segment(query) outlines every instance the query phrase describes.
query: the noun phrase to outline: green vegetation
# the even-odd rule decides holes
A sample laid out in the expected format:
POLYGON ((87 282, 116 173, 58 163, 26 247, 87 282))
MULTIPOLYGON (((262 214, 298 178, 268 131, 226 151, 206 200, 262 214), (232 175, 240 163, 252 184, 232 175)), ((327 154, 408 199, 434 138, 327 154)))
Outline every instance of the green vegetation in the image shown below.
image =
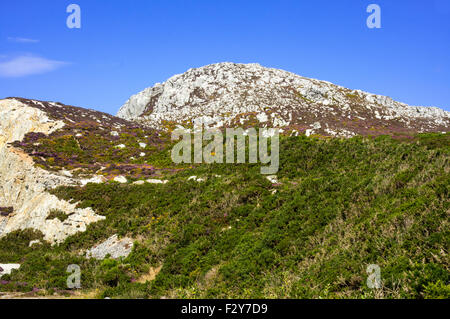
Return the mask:
MULTIPOLYGON (((98 297, 153 298, 166 297, 193 298, 450 298, 448 247, 450 243, 449 212, 450 164, 450 134, 427 134, 403 141, 389 137, 340 139, 323 139, 300 137, 285 137, 281 138, 279 184, 273 184, 260 174, 258 165, 238 164, 205 165, 180 171, 170 177, 169 183, 162 185, 90 184, 83 188, 67 187, 56 189, 54 194, 67 200, 80 201, 79 207, 91 207, 107 219, 89 226, 86 232, 69 237, 63 244, 52 248, 47 245, 28 247, 29 240, 39 238, 39 234, 28 232, 13 233, 0 240, 0 255, 2 262, 21 262, 23 267, 2 279, 8 281, 0 290, 18 290, 17 282, 27 282, 27 289, 38 288, 52 291, 65 289, 68 264, 79 264, 82 271, 83 291, 95 291, 98 297), (79 253, 117 233, 136 239, 132 254, 121 260, 87 260, 79 253), (366 268, 371 263, 381 267, 382 289, 368 289, 366 268), (193 175, 206 178, 202 183, 186 180, 193 175), (153 272, 157 276, 148 280, 153 272)), ((165 161, 168 151, 160 154, 161 163, 165 161)))
POLYGON ((360 99, 360 96, 359 95, 355 93, 356 94, 351 93, 347 93, 346 96, 351 99, 355 100, 360 99))
POLYGON ((62 211, 57 209, 53 209, 52 211, 51 209, 46 219, 48 220, 57 219, 63 222, 70 216, 66 214, 66 213, 62 211))
POLYGON ((16 147, 20 148, 31 156, 39 167, 53 171, 58 171, 62 169, 75 170, 76 175, 83 175, 101 174, 108 177, 123 174, 137 178, 147 178, 155 173, 155 168, 169 166, 168 157, 161 161, 161 153, 164 149, 164 145, 170 144, 170 140, 165 136, 160 138, 152 131, 147 131, 139 127, 124 127, 120 133, 116 131, 113 136, 110 131, 100 127, 97 122, 82 122, 75 124, 67 125, 62 129, 48 136, 41 133, 28 133, 22 141, 11 143, 16 147))
POLYGON ((314 103, 313 101, 307 98, 303 95, 300 93, 296 91, 295 92, 295 96, 298 98, 302 99, 302 100, 312 104, 314 103))

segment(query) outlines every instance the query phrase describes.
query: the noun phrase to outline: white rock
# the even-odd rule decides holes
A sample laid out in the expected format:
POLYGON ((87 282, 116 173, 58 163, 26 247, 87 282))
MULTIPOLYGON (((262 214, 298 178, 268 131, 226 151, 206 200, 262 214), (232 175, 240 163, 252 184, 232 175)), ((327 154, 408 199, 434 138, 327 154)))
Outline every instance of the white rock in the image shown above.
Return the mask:
POLYGON ((266 113, 259 113, 257 116, 257 118, 260 123, 264 123, 268 121, 268 117, 266 113))
POLYGON ((113 235, 104 242, 92 248, 86 252, 86 258, 92 258, 100 260, 105 258, 109 254, 111 258, 116 259, 123 257, 127 257, 131 253, 133 246, 133 240, 130 238, 123 238, 119 240, 117 235, 113 235))
POLYGON ((118 144, 120 145, 115 146, 115 148, 122 149, 126 148, 126 145, 122 144, 118 144))
POLYGON ((11 274, 12 270, 19 269, 21 265, 19 264, 0 264, 0 279, 3 275, 7 275, 11 274))
POLYGON ((271 176, 266 176, 267 179, 273 184, 277 184, 278 182, 277 176, 275 175, 269 175, 271 176))
POLYGON ((316 122, 312 124, 311 127, 316 130, 320 129, 322 126, 320 122, 316 122))
POLYGON ((105 183, 107 180, 107 178, 101 175, 96 175, 88 179, 84 179, 80 180, 80 184, 83 186, 85 186, 89 183, 98 184, 105 183))
POLYGON ((41 241, 40 240, 32 240, 31 242, 30 240, 29 247, 33 247, 31 246, 36 245, 41 244, 41 241))
POLYGON ((203 182, 207 180, 204 178, 199 178, 196 176, 190 176, 188 179, 188 181, 193 180, 197 182, 203 182))
POLYGON ((127 183, 128 181, 126 177, 122 176, 117 176, 113 179, 115 182, 122 183, 127 183))
POLYGON ((147 144, 145 143, 139 143, 139 146, 142 148, 146 148, 147 144))
POLYGON ((156 184, 165 184, 169 181, 167 180, 165 180, 151 179, 147 179, 146 181, 147 183, 156 184))
POLYGON ((17 141, 21 141, 26 134, 30 132, 41 132, 48 135, 65 126, 64 122, 58 121, 50 120, 46 113, 36 108, 30 107, 14 99, 6 99, 4 100, 0 100, 0 142, 5 140, 10 142, 17 141))
POLYGON ((61 170, 60 173, 61 174, 64 176, 69 177, 73 177, 72 173, 70 171, 66 170, 61 170))

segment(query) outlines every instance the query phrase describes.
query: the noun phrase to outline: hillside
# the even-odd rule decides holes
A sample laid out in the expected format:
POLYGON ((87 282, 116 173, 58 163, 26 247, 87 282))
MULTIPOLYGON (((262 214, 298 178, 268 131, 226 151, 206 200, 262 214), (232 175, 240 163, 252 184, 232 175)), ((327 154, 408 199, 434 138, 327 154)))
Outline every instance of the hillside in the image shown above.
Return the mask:
POLYGON ((327 82, 303 77, 286 71, 263 67, 258 64, 217 63, 194 69, 172 77, 163 83, 158 83, 131 97, 120 109, 117 116, 129 120, 136 121, 150 127, 165 130, 179 124, 190 127, 195 119, 214 127, 242 127, 252 126, 281 128, 286 134, 302 135, 319 134, 323 136, 352 137, 356 135, 411 134, 419 132, 447 132, 450 125, 450 113, 434 107, 415 107, 397 102, 388 97, 350 89, 327 82))
POLYGON ((63 104, 14 97, 0 100, 0 293, 12 292, 32 297, 41 296, 149 298, 450 298, 450 261, 448 254, 450 235, 450 153, 449 112, 435 108, 411 107, 384 97, 347 89, 326 82, 304 78, 287 72, 254 65, 224 63, 190 70, 131 98, 119 111, 118 117, 88 109, 63 104), (195 120, 217 127, 281 127, 279 169, 276 176, 261 175, 261 164, 174 164, 171 158, 171 130, 178 125, 190 128, 195 120), (381 289, 370 289, 367 284, 369 265, 379 265, 381 273, 381 289), (69 269, 74 266, 81 270, 81 287, 68 286, 69 269))
POLYGON ((410 298, 449 297, 449 261, 448 256, 449 224, 449 168, 450 134, 418 135, 412 139, 396 140, 389 137, 338 139, 324 139, 301 137, 283 137, 281 141, 281 160, 277 183, 273 184, 260 174, 258 165, 201 165, 179 171, 169 176, 167 184, 138 184, 113 182, 80 186, 61 186, 50 191, 60 199, 79 203, 78 209, 90 208, 105 219, 87 226, 86 231, 70 236, 60 245, 52 246, 43 241, 41 232, 13 232, 0 240, 0 260, 4 263, 21 263, 20 269, 2 277, 0 291, 32 291, 33 295, 55 293, 73 295, 66 287, 67 264, 78 264, 82 270, 82 294, 101 297, 159 298, 163 297, 274 298, 410 298), (87 259, 86 251, 114 235, 134 241, 132 253, 122 258, 87 259), (366 266, 377 263, 381 269, 383 289, 371 290, 366 285, 366 266), (29 246, 31 240, 41 240, 40 244, 29 246), (204 182, 192 180, 191 175, 202 178, 204 182))
POLYGON ((90 182, 97 183, 118 179, 122 181, 160 177, 167 172, 147 163, 150 162, 159 163, 153 157, 158 157, 158 153, 162 146, 161 138, 158 133, 135 124, 101 112, 56 103, 14 98, 0 100, 0 237, 16 230, 34 229, 42 232, 46 240, 52 243, 62 241, 70 235, 86 229, 86 225, 104 218, 95 214, 91 209, 77 210, 74 203, 59 200, 47 191, 61 185, 85 185, 90 182), (55 210, 63 211, 68 217, 64 222, 47 218, 49 212, 55 210))

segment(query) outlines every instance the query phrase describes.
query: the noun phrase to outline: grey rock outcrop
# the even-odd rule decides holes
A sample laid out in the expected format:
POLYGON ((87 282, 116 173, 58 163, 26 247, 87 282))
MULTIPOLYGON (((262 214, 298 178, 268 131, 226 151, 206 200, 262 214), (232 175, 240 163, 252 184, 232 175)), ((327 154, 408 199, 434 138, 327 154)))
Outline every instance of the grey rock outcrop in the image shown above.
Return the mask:
POLYGON ((79 183, 70 177, 49 172, 35 166, 30 156, 8 144, 14 141, 21 141, 27 132, 39 132, 47 135, 64 126, 64 122, 52 120, 42 111, 28 106, 16 100, 9 99, 0 101, 0 207, 14 207, 13 213, 7 216, 0 216, 0 237, 17 230, 34 229, 43 232, 45 240, 51 243, 59 243, 69 236, 81 231, 85 231, 88 224, 104 219, 104 217, 96 214, 91 208, 80 209, 76 208, 76 203, 72 203, 62 200, 51 194, 47 190, 63 185, 74 185, 79 183), (65 212, 70 216, 63 222, 57 219, 47 220, 49 212, 56 209, 65 212))
POLYGON ((113 235, 105 241, 99 245, 95 246, 86 252, 86 257, 89 258, 100 259, 98 260, 104 259, 108 254, 112 259, 117 259, 123 257, 127 257, 131 253, 133 246, 133 240, 129 238, 125 238, 119 239, 117 235, 113 235))
POLYGON ((408 132, 447 131, 450 123, 450 113, 435 107, 414 107, 395 101, 388 97, 372 94, 358 90, 352 90, 327 82, 303 77, 286 71, 263 67, 258 64, 219 63, 189 70, 183 74, 175 75, 164 83, 159 83, 131 97, 120 109, 117 116, 121 118, 138 122, 159 129, 165 129, 168 122, 184 124, 195 121, 217 127, 243 124, 253 117, 261 127, 287 128, 304 132, 308 131, 308 135, 319 133, 324 135, 349 137, 358 134, 368 134, 396 132, 408 132))

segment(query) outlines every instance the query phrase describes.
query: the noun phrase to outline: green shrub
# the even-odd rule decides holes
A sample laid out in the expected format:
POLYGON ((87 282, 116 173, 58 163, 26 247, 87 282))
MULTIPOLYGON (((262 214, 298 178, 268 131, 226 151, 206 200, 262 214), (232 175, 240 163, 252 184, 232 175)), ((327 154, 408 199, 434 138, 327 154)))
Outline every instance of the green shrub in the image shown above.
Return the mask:
POLYGON ((24 266, 10 278, 16 281, 28 281, 39 287, 61 287, 67 275, 64 271, 69 263, 79 264, 83 271, 83 289, 99 288, 99 296, 134 298, 150 297, 221 298, 372 298, 381 296, 387 298, 448 298, 449 262, 446 252, 450 244, 448 212, 450 208, 448 197, 450 185, 449 160, 449 134, 419 135, 407 141, 393 139, 389 137, 340 139, 324 139, 300 137, 281 137, 279 185, 274 185, 259 173, 259 165, 235 164, 200 165, 174 172, 165 185, 93 184, 82 187, 61 187, 52 191, 58 197, 79 202, 79 208, 91 207, 107 219, 89 225, 86 232, 73 235, 59 246, 28 248, 28 243, 32 236, 19 233, 0 239, 0 253, 12 262, 21 261, 24 266), (131 254, 123 260, 87 260, 79 254, 114 234, 135 238, 136 244, 131 254), (379 291, 370 290, 366 284, 368 264, 380 265, 383 288, 379 291), (163 265, 155 279, 144 284, 137 280, 159 265, 163 265), (2 252, 15 237, 17 251, 2 252), (199 183, 186 180, 193 175, 207 178, 205 182, 199 183))

